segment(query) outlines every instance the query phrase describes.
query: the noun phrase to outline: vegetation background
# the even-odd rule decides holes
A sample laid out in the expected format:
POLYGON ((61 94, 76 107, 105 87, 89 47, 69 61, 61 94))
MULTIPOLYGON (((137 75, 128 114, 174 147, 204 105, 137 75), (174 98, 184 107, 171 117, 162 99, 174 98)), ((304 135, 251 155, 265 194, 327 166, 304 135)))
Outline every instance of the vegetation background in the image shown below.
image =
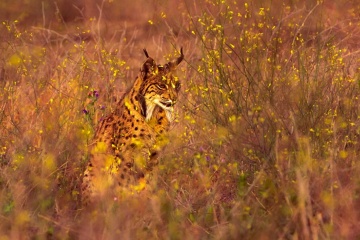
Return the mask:
POLYGON ((0 239, 360 239, 360 233, 360 114, 359 104, 360 82, 360 6, 356 0, 320 1, 282 0, 270 1, 255 0, 233 1, 227 0, 171 1, 58 0, 54 1, 28 0, 1 0, 0 8, 0 239), (105 200, 99 208, 87 211, 79 204, 79 186, 87 159, 87 147, 99 119, 113 109, 117 100, 133 82, 145 58, 141 49, 145 47, 158 64, 177 57, 180 46, 184 47, 185 59, 178 72, 182 80, 181 98, 177 105, 178 116, 170 134, 170 143, 163 152, 160 166, 147 193, 127 197, 121 201, 105 200))

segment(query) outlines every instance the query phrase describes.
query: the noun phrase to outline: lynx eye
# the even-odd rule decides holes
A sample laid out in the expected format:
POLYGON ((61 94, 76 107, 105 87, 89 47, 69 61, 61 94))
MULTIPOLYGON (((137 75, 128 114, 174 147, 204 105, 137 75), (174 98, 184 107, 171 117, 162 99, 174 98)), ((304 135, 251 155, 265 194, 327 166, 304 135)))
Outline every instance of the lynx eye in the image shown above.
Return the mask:
POLYGON ((163 83, 159 83, 161 84, 156 84, 156 87, 161 90, 167 89, 167 85, 163 83))

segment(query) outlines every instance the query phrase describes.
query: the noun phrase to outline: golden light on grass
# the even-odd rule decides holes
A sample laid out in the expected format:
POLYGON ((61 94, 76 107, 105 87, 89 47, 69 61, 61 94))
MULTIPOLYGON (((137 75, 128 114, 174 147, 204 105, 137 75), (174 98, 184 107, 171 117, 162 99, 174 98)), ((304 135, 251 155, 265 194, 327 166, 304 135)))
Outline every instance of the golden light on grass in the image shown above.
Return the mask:
MULTIPOLYGON (((139 3, 132 1, 60 1, 49 3, 35 0, 24 4, 20 1, 14 1, 6 6, 0 4, 0 14, 3 18, 0 30, 0 239, 10 239, 25 236, 42 239, 277 239, 355 239, 360 237, 359 195, 360 169, 358 158, 360 149, 359 66, 360 6, 350 1, 324 2, 280 1, 270 2, 253 0, 240 3, 233 1, 150 1, 139 3), (180 45, 184 47, 185 63, 179 70, 181 88, 179 100, 175 105, 176 118, 168 136, 164 136, 157 144, 167 146, 160 156, 160 166, 148 182, 142 182, 117 198, 109 194, 96 208, 88 212, 79 203, 81 177, 89 155, 88 149, 99 119, 115 109, 116 103, 132 84, 144 59, 141 51, 145 47, 158 59, 172 59, 180 45)), ((94 151, 105 152, 101 142, 94 151)), ((136 165, 145 166, 144 159, 139 158, 136 165)), ((101 179, 100 186, 108 184, 107 179, 101 179)))

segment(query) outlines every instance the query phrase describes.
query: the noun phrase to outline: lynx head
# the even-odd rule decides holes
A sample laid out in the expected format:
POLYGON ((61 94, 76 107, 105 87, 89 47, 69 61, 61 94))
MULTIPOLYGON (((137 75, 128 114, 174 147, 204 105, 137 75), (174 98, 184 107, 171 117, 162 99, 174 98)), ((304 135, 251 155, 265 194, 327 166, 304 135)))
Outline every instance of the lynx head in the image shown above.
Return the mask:
POLYGON ((173 61, 169 62, 164 65, 157 65, 155 61, 150 57, 145 49, 144 50, 145 55, 147 58, 141 69, 140 77, 142 78, 142 82, 139 91, 139 97, 143 99, 142 110, 147 122, 151 119, 154 110, 156 106, 162 108, 166 113, 167 118, 171 122, 173 118, 173 108, 177 100, 179 90, 181 85, 179 79, 175 75, 175 71, 178 65, 180 64, 184 57, 183 52, 181 47, 180 52, 180 57, 173 61))

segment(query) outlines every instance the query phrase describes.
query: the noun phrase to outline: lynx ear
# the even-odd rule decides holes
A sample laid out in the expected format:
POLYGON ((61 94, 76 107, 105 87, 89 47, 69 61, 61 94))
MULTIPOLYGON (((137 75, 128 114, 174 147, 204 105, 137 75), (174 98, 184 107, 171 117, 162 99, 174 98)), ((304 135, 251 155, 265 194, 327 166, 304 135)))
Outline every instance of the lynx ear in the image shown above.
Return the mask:
POLYGON ((177 58, 173 63, 173 64, 177 66, 178 65, 181 63, 184 58, 183 49, 181 46, 180 51, 180 57, 177 58))
POLYGON ((143 65, 141 69, 141 73, 142 77, 144 80, 153 75, 157 74, 158 70, 158 68, 155 62, 149 55, 146 50, 147 49, 143 49, 144 52, 147 59, 143 65))
POLYGON ((183 49, 181 46, 180 51, 180 56, 175 60, 166 64, 165 63, 165 68, 169 71, 170 69, 170 71, 174 69, 176 69, 176 68, 182 61, 184 58, 183 49))

